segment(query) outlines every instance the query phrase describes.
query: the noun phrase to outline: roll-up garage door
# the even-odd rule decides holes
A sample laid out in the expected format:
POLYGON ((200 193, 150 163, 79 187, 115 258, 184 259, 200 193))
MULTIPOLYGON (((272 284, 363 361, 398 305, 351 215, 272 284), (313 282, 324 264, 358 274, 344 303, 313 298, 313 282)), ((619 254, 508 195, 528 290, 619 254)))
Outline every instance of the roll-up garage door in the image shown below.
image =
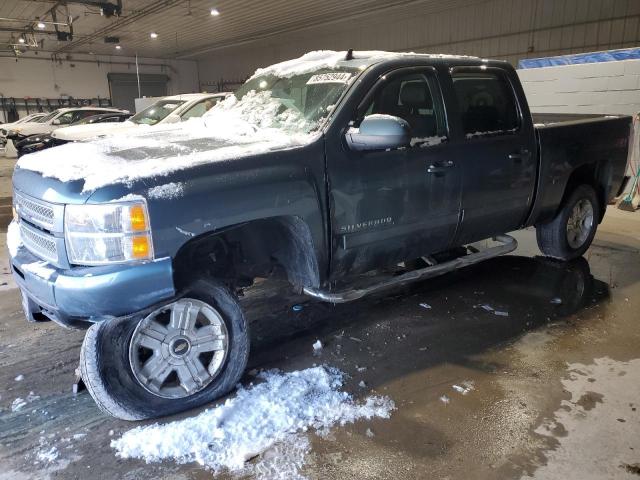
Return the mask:
POLYGON ((154 97, 166 96, 167 90, 168 76, 160 74, 140 74, 140 95, 138 93, 138 82, 136 74, 120 73, 108 73, 108 79, 113 107, 126 109, 133 113, 135 112, 135 108, 134 99, 140 96, 154 97))

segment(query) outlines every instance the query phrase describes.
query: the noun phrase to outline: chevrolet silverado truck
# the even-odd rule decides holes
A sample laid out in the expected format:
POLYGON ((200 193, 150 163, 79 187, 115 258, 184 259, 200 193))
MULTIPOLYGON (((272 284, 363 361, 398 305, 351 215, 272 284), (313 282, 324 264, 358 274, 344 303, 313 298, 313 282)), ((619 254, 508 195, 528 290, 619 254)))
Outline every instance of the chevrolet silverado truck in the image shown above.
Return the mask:
POLYGON ((317 52, 259 70, 236 92, 199 118, 150 132, 63 145, 22 157, 13 175, 15 218, 7 232, 13 275, 21 290, 25 314, 29 321, 52 320, 64 326, 89 326, 81 351, 81 373, 88 390, 102 410, 121 419, 138 420, 170 414, 205 404, 231 391, 240 379, 249 355, 248 325, 237 297, 254 279, 283 275, 297 291, 336 304, 440 274, 516 249, 516 241, 505 233, 534 225, 540 250, 549 256, 567 260, 581 256, 589 248, 607 205, 623 189, 632 119, 626 116, 555 116, 533 120, 515 70, 506 62, 459 56, 370 52, 317 52))

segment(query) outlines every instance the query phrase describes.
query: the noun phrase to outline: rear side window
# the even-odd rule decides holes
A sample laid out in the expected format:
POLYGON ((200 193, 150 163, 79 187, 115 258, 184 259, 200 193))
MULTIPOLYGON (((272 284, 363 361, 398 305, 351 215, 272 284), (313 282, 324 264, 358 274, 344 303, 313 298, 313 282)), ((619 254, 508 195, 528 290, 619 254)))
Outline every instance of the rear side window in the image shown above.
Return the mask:
POLYGON ((513 91, 506 77, 498 72, 484 72, 466 72, 454 73, 452 76, 454 88, 457 98, 464 131, 467 138, 487 135, 513 132, 519 128, 519 118, 517 106, 513 91))

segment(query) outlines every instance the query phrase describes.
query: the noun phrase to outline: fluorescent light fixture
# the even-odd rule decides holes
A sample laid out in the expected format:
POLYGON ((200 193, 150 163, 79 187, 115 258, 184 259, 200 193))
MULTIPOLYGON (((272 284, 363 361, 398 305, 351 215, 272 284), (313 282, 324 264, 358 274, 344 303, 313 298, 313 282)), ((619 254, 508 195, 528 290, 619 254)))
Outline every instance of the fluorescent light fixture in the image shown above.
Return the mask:
POLYGON ((211 16, 218 16, 220 15, 220 11, 216 8, 212 8, 210 11, 211 16))
POLYGON ((40 29, 45 29, 46 25, 41 21, 40 21, 37 23, 37 27, 40 29))
POLYGON ((157 38, 158 38, 158 34, 155 32, 151 32, 150 34, 150 38, 154 39, 157 38))
POLYGON ((118 51, 119 50, 122 48, 120 45, 116 45, 115 47, 118 51))
POLYGON ((25 39, 22 37, 21 37, 18 39, 19 43, 23 44, 25 43, 25 39))

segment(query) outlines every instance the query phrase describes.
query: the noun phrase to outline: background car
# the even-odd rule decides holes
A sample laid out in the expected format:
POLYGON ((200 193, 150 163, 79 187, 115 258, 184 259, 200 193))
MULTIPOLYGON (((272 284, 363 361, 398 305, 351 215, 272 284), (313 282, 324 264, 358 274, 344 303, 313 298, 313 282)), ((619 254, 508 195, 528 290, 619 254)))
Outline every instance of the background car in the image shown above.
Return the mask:
MULTIPOLYGON (((67 140, 59 139, 53 137, 49 134, 38 134, 31 135, 17 142, 15 145, 18 157, 41 150, 62 144, 67 143, 67 140)), ((130 113, 118 112, 116 113, 108 113, 90 116, 76 122, 73 126, 98 124, 107 123, 120 123, 125 121, 132 116, 130 113)))
POLYGON ((4 127, 16 125, 22 123, 28 122, 35 121, 42 118, 48 114, 47 112, 40 112, 36 113, 30 114, 13 122, 8 122, 0 124, 0 127, 4 127))
POLYGON ((129 113, 126 111, 113 108, 91 107, 80 107, 76 108, 62 108, 54 111, 35 122, 31 121, 19 124, 10 128, 3 128, 0 132, 0 138, 5 139, 5 157, 15 157, 17 154, 15 143, 31 135, 40 134, 48 134, 60 127, 72 124, 87 117, 105 113, 129 113))
POLYGON ((76 125, 59 129, 51 134, 54 139, 64 141, 77 141, 119 133, 125 133, 144 126, 149 127, 176 123, 201 116, 215 104, 227 97, 230 93, 217 93, 215 94, 186 94, 164 97, 122 123, 116 124, 82 125, 76 125))
POLYGON ((38 113, 30 114, 14 122, 5 123, 0 125, 0 156, 5 154, 6 139, 6 135, 7 131, 11 129, 15 126, 23 123, 30 122, 38 122, 49 114, 45 112, 40 112, 38 113))

